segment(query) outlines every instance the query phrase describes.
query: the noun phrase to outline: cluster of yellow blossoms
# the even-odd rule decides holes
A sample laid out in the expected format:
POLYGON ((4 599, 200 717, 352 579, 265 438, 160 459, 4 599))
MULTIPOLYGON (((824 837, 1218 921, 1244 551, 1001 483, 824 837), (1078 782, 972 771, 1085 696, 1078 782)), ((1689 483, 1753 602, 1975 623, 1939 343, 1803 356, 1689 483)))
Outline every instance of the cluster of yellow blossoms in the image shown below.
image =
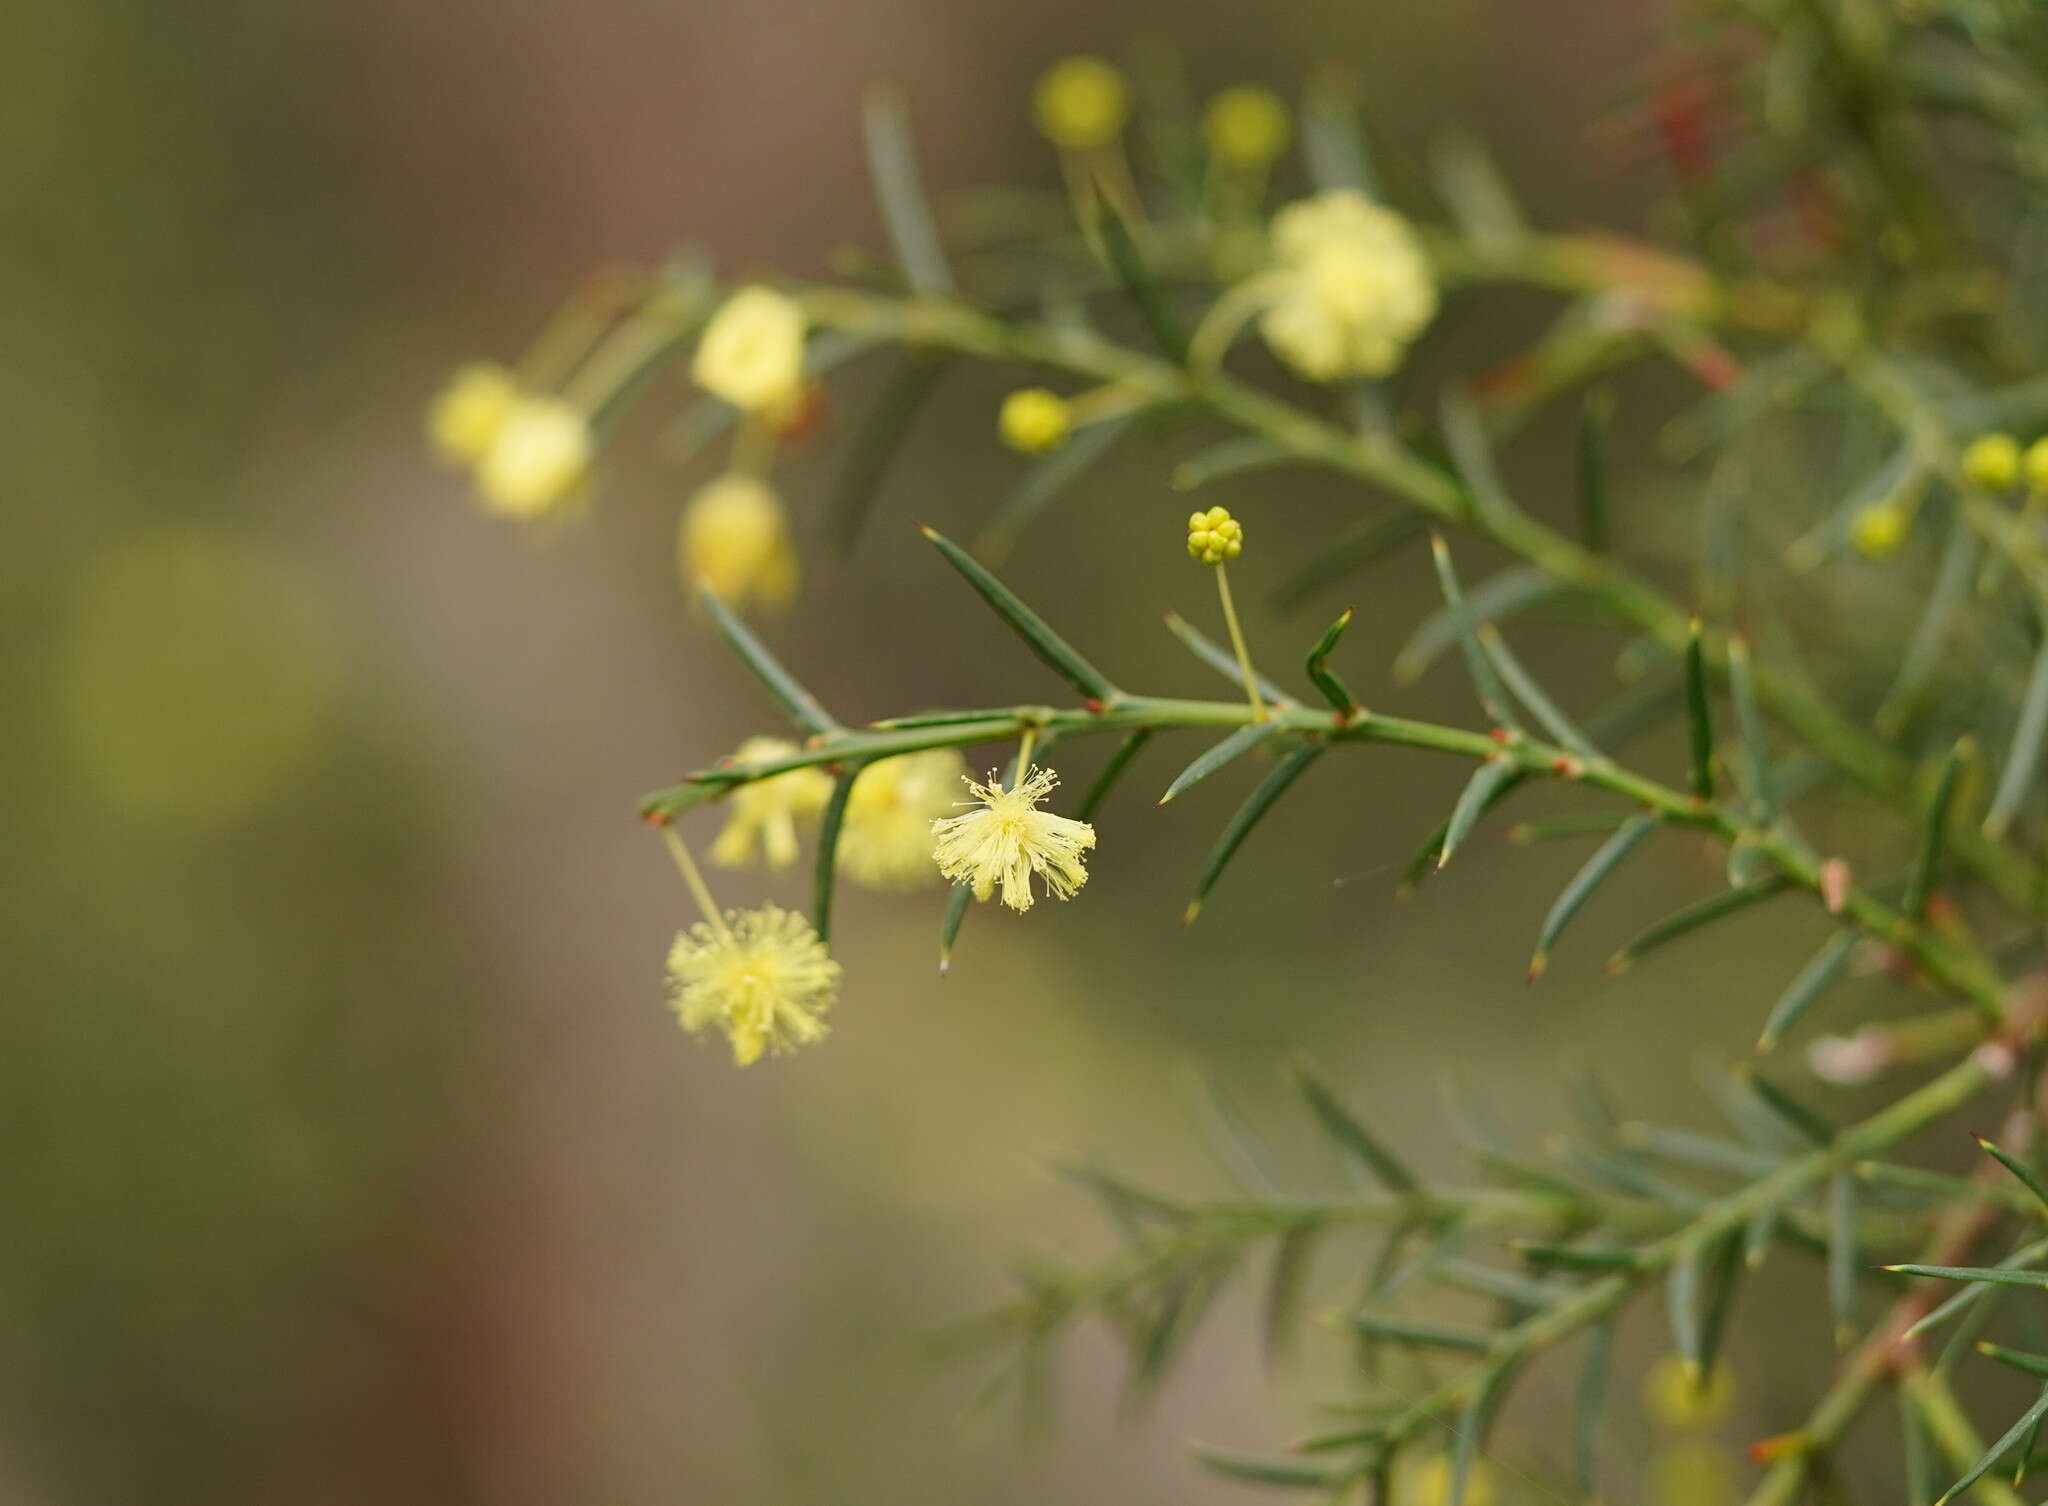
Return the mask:
POLYGON ((445 462, 472 472, 480 498, 490 510, 512 517, 533 517, 579 503, 585 495, 595 445, 586 414, 562 396, 525 392, 511 370, 491 363, 473 363, 460 369, 432 405, 429 415, 430 436, 445 462))
MULTIPOLYGON (((845 874, 873 888, 906 888, 942 876, 987 901, 1000 890, 1001 901, 1020 912, 1032 907, 1034 878, 1054 897, 1068 898, 1087 881, 1083 855, 1096 843, 1091 825, 1038 809, 1057 782, 1051 771, 1032 769, 1010 790, 992 773, 985 783, 968 779, 958 750, 936 749, 879 760, 860 771, 849 794, 835 860, 845 874), (958 815, 957 787, 964 782, 974 801, 958 815)), ((825 1016, 835 1001, 840 970, 808 920, 772 905, 740 912, 718 910, 680 839, 671 831, 668 838, 704 918, 675 937, 668 963, 672 1005, 686 1031, 722 1030, 740 1065, 824 1038, 825 1016)), ((729 796, 730 814, 711 850, 712 860, 730 868, 761 860, 786 868, 800 855, 800 829, 819 818, 831 795, 832 780, 808 765, 742 784, 729 796)), ((771 763, 796 754, 795 743, 759 736, 741 744, 732 761, 746 766, 771 763)))
MULTIPOLYGON (((1960 470, 1967 485, 1985 493, 2006 494, 2023 485, 2026 494, 2025 517, 2037 523, 2048 509, 2048 437, 2038 438, 2025 447, 2011 434, 1995 431, 1977 435, 1965 448, 1960 458, 1960 470)), ((1851 545, 1868 559, 1883 560, 1896 553, 1910 535, 1917 496, 1879 500, 1862 509, 1851 522, 1851 545)))
MULTIPOLYGON (((797 565, 784 507, 763 474, 778 431, 799 416, 804 395, 805 320, 796 301, 766 286, 744 286, 732 293, 703 326, 690 370, 699 387, 739 410, 742 460, 698 490, 683 511, 678 530, 678 566, 685 583, 702 585, 736 608, 785 606, 797 592, 797 565)), ((590 420, 584 409, 565 395, 526 392, 514 372, 496 364, 474 363, 459 370, 430 405, 427 425, 435 447, 450 464, 471 470, 486 508, 509 517, 531 518, 570 511, 585 501, 596 446, 590 420)))
MULTIPOLYGON (((572 511, 588 497, 598 426, 645 360, 695 331, 689 373, 698 388, 737 411, 728 462, 688 500, 675 544, 681 577, 736 609, 783 606, 797 593, 798 566, 786 512, 768 476, 775 450, 813 411, 806 367, 807 315, 801 301, 763 283, 736 287, 713 309, 708 284, 578 325, 597 348, 564 358, 559 340, 527 359, 530 376, 491 363, 463 367, 430 406, 429 431, 442 456, 472 473, 487 509, 529 519, 572 511)), ((1438 296, 1430 265, 1406 220, 1356 191, 1329 192, 1284 207, 1262 221, 1266 176, 1293 135, 1288 106, 1268 89, 1240 84, 1212 97, 1200 125, 1211 164, 1204 206, 1218 278, 1236 279, 1204 319, 1190 361, 1213 364, 1252 320, 1272 353, 1305 378, 1332 381, 1388 374, 1434 316, 1438 296)), ((972 781, 954 749, 902 755, 867 766, 849 790, 836 850, 841 871, 864 885, 901 888, 939 875, 982 899, 1027 911, 1039 890, 1064 900, 1085 884, 1094 828, 1042 808, 1058 780, 1030 764, 1024 749, 1015 780, 972 781)), ((669 962, 673 1003, 687 1030, 723 1029, 742 1063, 822 1037, 840 971, 809 921, 771 905, 748 911, 720 911, 677 833, 667 834, 702 918, 676 938, 669 962)), ((1098 57, 1062 61, 1041 79, 1032 104, 1037 128, 1058 149, 1085 226, 1094 227, 1097 196, 1115 205, 1142 242, 1150 235, 1122 146, 1133 94, 1121 71, 1098 57)), ((805 766, 736 786, 710 856, 720 866, 795 863, 805 827, 819 820, 832 800, 832 777, 805 766)), ((996 420, 1004 444, 1035 456, 1059 449, 1078 428, 1131 412, 1144 398, 1113 383, 1070 397, 1036 385, 1009 394, 996 420)), ((1189 554, 1216 569, 1220 598, 1255 714, 1265 715, 1222 567, 1242 550, 1242 527, 1220 507, 1189 518, 1189 554)), ((756 737, 737 749, 736 761, 754 766, 794 757, 795 743, 756 737)))

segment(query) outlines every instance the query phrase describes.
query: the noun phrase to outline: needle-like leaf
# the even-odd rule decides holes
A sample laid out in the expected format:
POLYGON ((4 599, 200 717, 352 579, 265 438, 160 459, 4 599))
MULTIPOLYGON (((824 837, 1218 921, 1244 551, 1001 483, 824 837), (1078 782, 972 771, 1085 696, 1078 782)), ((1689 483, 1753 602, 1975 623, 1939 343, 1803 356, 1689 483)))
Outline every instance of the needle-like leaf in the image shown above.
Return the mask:
POLYGON ((1088 699, 1103 702, 1117 694, 1111 682, 973 557, 933 528, 921 527, 921 532, 1012 630, 1016 632, 1042 661, 1088 699))
POLYGON ((1328 746, 1320 740, 1305 740, 1283 756, 1234 814, 1200 869, 1195 892, 1183 915, 1183 925, 1190 925, 1197 918, 1209 893, 1249 832, 1288 788, 1328 746))
POLYGON ((1196 757, 1173 781, 1157 802, 1161 805, 1170 802, 1209 775, 1282 730, 1279 722, 1268 721, 1247 723, 1196 757))
POLYGON ((1659 824, 1655 815, 1643 814, 1633 817, 1596 850, 1558 895, 1543 923, 1528 970, 1531 981, 1541 976, 1548 964, 1550 952, 1566 927, 1596 890, 1617 871, 1659 824))
POLYGON ((795 678, 728 606, 706 587, 699 586, 697 598, 719 634, 795 723, 812 735, 823 735, 838 729, 838 725, 819 701, 795 678))

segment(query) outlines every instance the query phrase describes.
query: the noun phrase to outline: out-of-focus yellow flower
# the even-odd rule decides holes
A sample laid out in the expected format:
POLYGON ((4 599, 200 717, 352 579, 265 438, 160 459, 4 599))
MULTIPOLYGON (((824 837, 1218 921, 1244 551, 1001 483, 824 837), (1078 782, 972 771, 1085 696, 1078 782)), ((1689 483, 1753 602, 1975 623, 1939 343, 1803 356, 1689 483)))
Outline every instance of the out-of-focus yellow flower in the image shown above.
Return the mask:
POLYGON ((2029 489, 2037 493, 2048 493, 2048 437, 2034 440, 2026 449, 2023 461, 2024 480, 2029 489))
POLYGON ((1287 106, 1274 91, 1258 85, 1236 85, 1222 91, 1212 99, 1203 118, 1203 133, 1213 157, 1225 165, 1246 170, 1269 166, 1287 147, 1291 125, 1287 106))
POLYGON ((1729 1450, 1702 1439, 1676 1439, 1658 1448, 1651 1460, 1652 1500, 1655 1506, 1734 1506, 1743 1495, 1729 1450))
MULTIPOLYGON (((1393 1499, 1400 1506, 1449 1506, 1454 1475, 1454 1461, 1445 1453, 1416 1454, 1411 1452, 1402 1455, 1395 1471, 1396 1481, 1393 1499)), ((1495 1495, 1492 1472, 1484 1461, 1473 1461, 1465 1483, 1464 1506, 1493 1506, 1495 1495)))
POLYGON ((1261 278, 1266 302, 1259 329, 1277 356, 1303 375, 1318 381, 1386 375, 1400 364, 1408 344, 1427 326, 1437 310, 1435 276, 1407 220, 1354 190, 1337 190, 1284 207, 1274 218, 1271 238, 1277 268, 1261 278))
POLYGON ((839 849, 839 864, 854 880, 878 888, 912 887, 935 877, 933 822, 952 808, 959 781, 964 777, 964 761, 956 749, 936 749, 885 759, 866 767, 857 778, 850 793, 839 849))
POLYGON ((998 428, 1000 436, 1006 445, 1023 453, 1038 454, 1052 451, 1065 441, 1071 428, 1071 410, 1065 399, 1042 386, 1015 390, 1006 397, 999 413, 998 428))
POLYGON ((1726 1366, 1719 1366, 1699 1381, 1681 1355, 1674 1353, 1663 1356, 1647 1372, 1644 1383, 1644 1398, 1647 1409, 1660 1424, 1671 1429, 1709 1428, 1724 1420, 1734 1401, 1734 1382, 1726 1366))
POLYGON ((1867 558, 1876 561, 1888 558, 1898 551, 1910 533, 1911 515, 1908 509, 1895 503, 1877 503, 1863 509, 1854 519, 1851 530, 1851 540, 1855 549, 1867 558))
POLYGON ((766 1052, 781 1053, 822 1039, 829 1029, 822 1017, 834 1003, 842 971, 806 918, 770 904, 753 911, 727 912, 722 926, 702 920, 675 938, 667 964, 674 1008, 684 1029, 693 1033, 715 1027, 728 1035, 736 1063, 746 1067, 766 1052))
POLYGON ((461 367, 429 405, 428 432, 437 452, 449 464, 462 469, 476 465, 490 450, 520 398, 517 384, 510 370, 494 363, 476 362, 461 367))
POLYGON ((1121 133, 1129 114, 1129 90, 1124 76, 1115 66, 1100 57, 1083 55, 1067 58, 1053 66, 1039 80, 1033 102, 1034 119, 1040 132, 1057 146, 1070 150, 1089 150, 1110 144, 1121 133))
POLYGON ((594 441, 586 416, 571 403, 552 396, 522 397, 512 405, 475 474, 479 492, 489 509, 510 516, 531 517, 572 505, 582 499, 594 455, 594 441))
POLYGON ((794 597, 797 585, 797 563, 782 504, 769 485, 751 476, 728 474, 715 479, 699 490, 683 511, 678 530, 679 569, 686 583, 700 582, 728 606, 739 609, 756 602, 771 609, 785 606, 794 597))
POLYGON ((1204 564, 1216 566, 1238 557, 1242 551, 1243 528, 1225 508, 1217 506, 1190 514, 1188 521, 1187 548, 1191 557, 1204 564))
POLYGON ((709 319, 699 340, 692 367, 693 378, 705 389, 742 410, 771 412, 793 408, 802 398, 805 321, 799 304, 786 295, 763 285, 749 285, 736 290, 709 319))
POLYGON ((1036 809, 1058 783, 1052 770, 1028 769, 1015 789, 1005 790, 994 770, 985 783, 965 782, 981 808, 933 822, 934 857, 941 874, 957 884, 969 884, 977 901, 987 901, 1000 883, 1002 902, 1021 913, 1035 902, 1030 879, 1037 874, 1051 896, 1066 900, 1086 882, 1083 854, 1094 847, 1097 835, 1089 824, 1036 809))
POLYGON ((226 824, 286 795, 328 736, 344 660, 342 638, 320 582, 294 560, 249 535, 180 523, 148 526, 127 534, 87 564, 65 602, 58 682, 60 729, 72 744, 74 773, 93 795, 123 815, 165 831, 205 830, 226 824))
POLYGON ((1965 449, 1961 458, 1961 467, 1966 478, 1972 485, 1988 491, 2010 490, 2018 478, 2021 462, 2021 447, 2012 435, 2001 432, 1991 432, 1976 436, 1965 449))
MULTIPOLYGON (((758 850, 772 867, 787 867, 799 856, 798 822, 816 817, 829 799, 833 780, 816 767, 805 767, 738 786, 727 800, 732 812, 709 852, 713 861, 723 866, 740 866, 752 861, 758 850)), ((748 739, 733 753, 734 762, 754 765, 797 753, 797 746, 783 739, 761 736, 748 739)))

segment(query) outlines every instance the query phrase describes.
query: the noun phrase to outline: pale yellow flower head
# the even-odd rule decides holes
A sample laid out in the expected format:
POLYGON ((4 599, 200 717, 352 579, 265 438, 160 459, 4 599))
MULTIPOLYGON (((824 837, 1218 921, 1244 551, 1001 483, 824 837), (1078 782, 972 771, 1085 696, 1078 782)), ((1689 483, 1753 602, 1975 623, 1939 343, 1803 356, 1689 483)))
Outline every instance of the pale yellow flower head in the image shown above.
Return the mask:
POLYGON ((1867 558, 1876 561, 1888 558, 1899 550, 1909 534, 1912 520, 1908 509, 1896 503, 1878 503, 1865 508, 1855 517, 1851 529, 1851 540, 1855 549, 1867 558))
POLYGON ((1700 1429, 1713 1427, 1726 1417, 1734 1401, 1734 1382, 1726 1366, 1718 1366, 1705 1378, 1696 1377, 1693 1368, 1678 1353, 1666 1354, 1645 1374, 1644 1402, 1652 1415, 1662 1426, 1673 1429, 1700 1429))
POLYGON ((1062 398, 1043 386, 1015 390, 1006 397, 999 414, 998 429, 1003 442, 1011 448, 1030 455, 1049 452, 1064 442, 1070 431, 1072 420, 1069 404, 1062 398))
POLYGON ((498 364, 479 362, 462 366, 428 406, 428 432, 435 449, 447 464, 461 468, 473 467, 489 452, 519 400, 518 386, 511 372, 498 364))
POLYGON ((993 770, 985 783, 966 781, 980 808, 933 822, 934 857, 941 873, 952 882, 970 886, 977 901, 987 901, 1000 883, 1002 902, 1019 911, 1029 910, 1034 901, 1030 880, 1036 874, 1053 897, 1067 899, 1086 882, 1083 854, 1094 847, 1097 835, 1089 824, 1036 809, 1058 782, 1052 770, 1028 769, 1018 787, 1006 791, 993 770))
POLYGON ((1272 245, 1276 266, 1266 277, 1268 299, 1260 331, 1277 356, 1303 375, 1318 381, 1387 375, 1399 365, 1408 346, 1432 320, 1438 304, 1433 272, 1407 220, 1354 190, 1338 190, 1287 206, 1273 218, 1272 245))
POLYGON ((1203 117, 1203 134, 1214 158, 1227 166, 1246 169, 1262 169, 1278 158, 1288 145, 1291 126, 1287 105, 1274 91, 1258 85, 1239 85, 1224 89, 1212 99, 1203 117))
MULTIPOLYGON (((738 786, 727 799, 731 814, 709 852, 712 860, 722 866, 743 866, 760 854, 773 867, 787 867, 795 861, 799 852, 798 823, 819 816, 832 790, 832 779, 816 767, 805 767, 738 786)), ((733 760, 741 764, 757 764, 789 756, 799 751, 794 743, 762 735, 747 740, 734 753, 733 760)))
POLYGON ((740 610, 753 603, 772 608, 784 607, 795 595, 799 573, 782 503, 766 483, 749 475, 729 474, 715 479, 698 491, 683 511, 678 530, 679 569, 686 583, 699 582, 728 605, 740 610))
POLYGON ((934 878, 934 821, 953 808, 959 781, 964 777, 964 761, 956 749, 935 749, 888 758, 867 766, 857 778, 850 793, 839 848, 839 864, 854 880, 876 888, 909 888, 934 878))
POLYGON ((693 1033, 716 1027, 728 1035, 737 1065, 749 1065, 766 1052, 781 1053, 823 1039, 828 1028, 823 1018, 834 1002, 842 970, 806 918, 770 904, 753 911, 727 912, 723 928, 701 921, 675 938, 667 963, 672 1005, 684 1029, 693 1033))
POLYGON ((697 384, 732 405, 750 411, 784 411, 799 402, 803 383, 804 317, 795 299, 763 285, 749 285, 736 290, 709 319, 700 338, 691 370, 697 384))
POLYGON ((1966 479, 1974 486, 1989 491, 2008 491, 2018 479, 2021 467, 2021 449, 2014 436, 2001 432, 1989 432, 1978 436, 1969 443, 1961 456, 1961 466, 1966 479))
POLYGON ((1052 67, 1040 79, 1033 99, 1033 115, 1039 131, 1058 147, 1083 151, 1108 145, 1119 136, 1129 115, 1129 90, 1122 72, 1101 57, 1083 55, 1067 58, 1052 67))
POLYGON ((1241 555, 1243 536, 1242 526, 1224 507, 1216 506, 1209 509, 1191 514, 1188 520, 1187 546, 1189 555, 1200 563, 1218 566, 1241 555))
POLYGON ((575 504, 583 499, 596 445, 586 416, 573 404, 552 396, 522 397, 513 404, 476 470, 476 483, 487 508, 509 516, 531 517, 575 504))

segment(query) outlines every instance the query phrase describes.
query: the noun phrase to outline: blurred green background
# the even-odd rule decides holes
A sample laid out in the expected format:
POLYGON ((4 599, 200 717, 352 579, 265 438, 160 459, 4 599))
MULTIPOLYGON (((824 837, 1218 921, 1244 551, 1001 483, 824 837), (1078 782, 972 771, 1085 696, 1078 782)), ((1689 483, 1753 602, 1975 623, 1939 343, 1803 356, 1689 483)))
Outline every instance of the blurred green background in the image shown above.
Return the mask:
MULTIPOLYGON (((289 4, 19 0, 0 119, 0 406, 12 431, 10 541, 0 552, 0 769, 8 786, 0 922, 12 982, 0 1068, 0 1499, 27 1502, 1190 1502, 1244 1498, 1188 1461, 1185 1437, 1264 1448, 1297 1434, 1335 1345, 1310 1339, 1300 1366, 1264 1373, 1250 1303, 1227 1303, 1154 1410, 1118 1415, 1119 1362, 1097 1335, 1068 1354, 1053 1427, 1036 1442, 964 1417, 981 1372, 926 1364, 916 1337, 1001 1295, 1003 1262, 1021 1248, 1104 1249, 1104 1234, 1048 1163, 1095 1156, 1183 1191, 1227 1188, 1189 1084, 1213 1072, 1270 1142, 1272 1175, 1301 1190, 1332 1175, 1286 1105, 1281 1063, 1304 1050, 1422 1164, 1454 1170, 1437 1083, 1452 1068, 1531 1135, 1560 1116, 1554 1062, 1571 1049, 1626 1082, 1634 1107, 1691 1105, 1689 1043, 1740 1033, 1815 937, 1797 926, 1612 985, 1583 937, 1536 992, 1520 981, 1535 921, 1580 854, 1489 842, 1403 907, 1394 872, 1459 787, 1460 769, 1392 749, 1328 760, 1258 834, 1191 933, 1176 924, 1195 865, 1242 789, 1226 777, 1155 813, 1161 755, 1106 810, 1092 884, 1076 904, 971 916, 952 978, 933 974, 939 896, 846 894, 835 940, 849 977, 830 1044, 744 1073, 679 1033, 661 998, 661 956, 687 904, 634 799, 774 723, 770 708, 682 602, 670 559, 675 510, 700 475, 659 465, 648 413, 614 446, 591 519, 544 538, 489 521, 425 452, 422 404, 458 360, 512 354, 588 271, 701 241, 726 269, 818 270, 838 245, 878 241, 856 124, 862 88, 891 81, 908 95, 933 186, 1057 181, 1024 107, 1036 71, 1063 52, 1170 43, 1202 90, 1253 77, 1290 90, 1319 61, 1356 71, 1380 157, 1398 183, 1453 125, 1484 139, 1546 223, 1646 225, 1660 173, 1602 142, 1658 44, 1659 7, 1597 0, 1351 6, 825 4, 522 0, 289 4)), ((844 562, 805 535, 806 592, 771 637, 844 717, 1052 693, 1049 680, 913 538, 911 517, 968 533, 1020 470, 991 438, 1000 372, 950 379, 893 471, 876 525, 844 562)), ((1150 690, 1225 694, 1158 629, 1163 610, 1213 613, 1209 582, 1180 558, 1175 439, 1129 447, 1021 543, 1007 577, 1112 671, 1150 690)), ((1345 672, 1373 705, 1465 722, 1469 695, 1451 670, 1397 688, 1386 664, 1435 589, 1414 555, 1360 582, 1345 672)), ((1216 492, 1253 530, 1239 592, 1253 603, 1360 511, 1334 481, 1276 472, 1216 492)), ((1614 939, 1712 882, 1707 859, 1674 842, 1586 926, 1614 939)), ((1456 307, 1421 359, 1461 370, 1539 326, 1540 307, 1456 307)), ((1788 1424, 1813 1363, 1748 1352, 1738 1438, 1788 1424)), ((1582 699, 1609 673, 1610 636, 1550 625, 1530 630, 1525 654, 1582 699)), ((1569 489, 1566 446, 1541 427, 1518 454, 1532 504, 1555 511, 1569 489)), ((1543 1424, 1557 1388, 1529 1387, 1504 1450, 1539 1476, 1561 1462, 1543 1424)), ((1298 619, 1255 611, 1250 634, 1275 668, 1291 664, 1341 592, 1298 619)), ((831 436, 780 477, 805 522, 830 485, 831 436)), ((1644 1453, 1634 1397, 1621 1396, 1619 1499, 1644 1453)), ((1823 1320, 1801 1308, 1780 1329, 1807 1356, 1823 1320)), ((857 367, 834 390, 843 416, 875 374, 857 367)), ((729 899, 801 889, 727 877, 729 899)), ((1063 754, 1077 784, 1104 750, 1063 754)))

